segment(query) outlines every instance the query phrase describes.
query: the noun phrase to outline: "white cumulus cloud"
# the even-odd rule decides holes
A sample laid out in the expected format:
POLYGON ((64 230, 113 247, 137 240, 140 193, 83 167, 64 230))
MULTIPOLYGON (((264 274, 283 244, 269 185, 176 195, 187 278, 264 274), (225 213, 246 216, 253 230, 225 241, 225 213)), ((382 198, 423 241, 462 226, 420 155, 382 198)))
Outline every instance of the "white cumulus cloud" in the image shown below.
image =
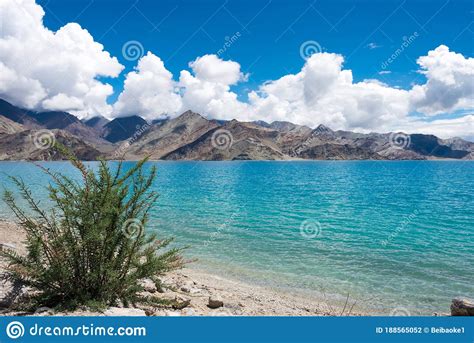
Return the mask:
POLYGON ((166 69, 162 60, 150 52, 140 59, 135 70, 127 74, 124 83, 124 90, 119 96, 118 100, 114 105, 115 114, 121 116, 140 115, 146 119, 150 120, 169 115, 175 115, 181 108, 181 96, 176 92, 177 84, 173 79, 173 75, 166 69))
POLYGON ((427 82, 422 85, 415 85, 411 91, 411 99, 414 109, 426 115, 434 115, 474 107, 474 58, 466 58, 461 54, 450 51, 447 46, 442 45, 429 52, 427 56, 420 57, 417 62, 422 69, 421 72, 427 77, 427 82))
POLYGON ((182 89, 182 111, 189 109, 214 118, 225 119, 244 118, 249 109, 247 104, 239 101, 236 93, 231 91, 230 87, 240 81, 244 81, 247 77, 240 71, 240 64, 232 61, 225 61, 219 58, 215 55, 205 55, 197 59, 189 64, 193 73, 186 70, 181 71, 179 80, 179 84, 182 89))
POLYGON ((70 111, 80 116, 111 113, 111 108, 106 101, 107 97, 113 93, 112 86, 97 80, 98 76, 117 77, 123 68, 116 58, 110 56, 101 44, 95 42, 89 32, 76 23, 69 23, 54 32, 46 28, 43 24, 44 10, 33 0, 1 0, 0 5, 0 13, 2 24, 0 32, 0 96, 18 105, 36 109, 70 111))
POLYGON ((231 86, 245 79, 245 75, 240 71, 240 65, 232 61, 225 61, 214 55, 206 55, 198 58, 188 64, 192 71, 185 70, 181 71, 179 80, 175 81, 171 72, 166 69, 162 60, 150 52, 140 59, 135 70, 127 74, 124 85, 124 89, 114 107, 114 114, 120 116, 126 116, 136 114, 140 115, 147 119, 153 119, 165 116, 174 117, 187 110, 193 110, 209 117, 224 119, 241 118, 247 109, 247 105, 237 100, 237 94, 229 90, 231 86))
POLYGON ((244 77, 240 70, 240 64, 233 61, 225 61, 214 55, 205 55, 198 58, 189 64, 189 65, 195 74, 196 78, 200 80, 228 85, 232 85, 245 78, 244 77))
POLYGON ((392 88, 376 80, 370 80, 354 83, 352 71, 343 69, 343 57, 337 54, 329 53, 319 53, 311 56, 300 72, 294 75, 287 75, 275 81, 269 82, 260 87, 259 91, 250 94, 250 99, 255 119, 264 117, 267 121, 276 120, 288 120, 311 126, 321 123, 337 128, 367 130, 378 128, 390 122, 406 115, 408 111, 408 99, 406 91, 392 88))

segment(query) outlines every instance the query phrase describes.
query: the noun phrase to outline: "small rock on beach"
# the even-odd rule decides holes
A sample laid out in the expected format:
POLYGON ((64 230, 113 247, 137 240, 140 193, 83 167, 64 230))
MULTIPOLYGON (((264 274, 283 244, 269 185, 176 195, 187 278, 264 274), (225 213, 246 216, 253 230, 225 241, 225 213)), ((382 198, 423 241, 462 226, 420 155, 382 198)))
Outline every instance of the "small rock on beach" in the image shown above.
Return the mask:
POLYGON ((451 309, 451 315, 454 316, 474 316, 474 300, 462 297, 458 297, 452 300, 451 309))
POLYGON ((208 305, 207 306, 212 309, 214 309, 219 308, 224 306, 224 303, 222 299, 218 297, 214 296, 210 296, 212 297, 209 297, 208 305))

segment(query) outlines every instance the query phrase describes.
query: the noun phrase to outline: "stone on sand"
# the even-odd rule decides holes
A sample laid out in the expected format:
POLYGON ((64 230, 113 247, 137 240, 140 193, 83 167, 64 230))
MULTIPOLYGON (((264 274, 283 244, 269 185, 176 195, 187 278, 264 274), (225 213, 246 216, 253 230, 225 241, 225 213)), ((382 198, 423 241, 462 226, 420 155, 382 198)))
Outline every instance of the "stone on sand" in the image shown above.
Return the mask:
POLYGON ((457 297, 452 300, 451 309, 451 315, 454 316, 474 316, 474 300, 463 297, 457 297))
POLYGON ((224 306, 224 304, 222 299, 216 296, 212 296, 210 297, 209 298, 208 304, 207 306, 212 309, 214 309, 219 308, 224 306))

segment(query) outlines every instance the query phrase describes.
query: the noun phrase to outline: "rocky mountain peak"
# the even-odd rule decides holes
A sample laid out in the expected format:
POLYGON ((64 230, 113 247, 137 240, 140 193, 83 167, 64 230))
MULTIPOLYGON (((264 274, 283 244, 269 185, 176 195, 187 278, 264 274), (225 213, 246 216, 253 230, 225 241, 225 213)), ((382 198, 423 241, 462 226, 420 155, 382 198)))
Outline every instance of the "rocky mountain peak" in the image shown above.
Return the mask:
POLYGON ((149 125, 144 119, 136 115, 131 116, 116 118, 108 123, 104 127, 104 138, 109 141, 113 143, 120 141, 125 140, 132 136, 137 130, 141 130, 143 127, 149 125))
POLYGON ((328 127, 322 124, 320 124, 312 131, 315 133, 332 133, 335 132, 328 127))
POLYGON ((70 113, 57 111, 38 112, 21 109, 5 101, 0 101, 0 159, 56 159, 61 157, 53 154, 39 155, 32 150, 30 136, 37 134, 38 130, 54 130, 57 138, 85 159, 94 159, 100 152, 106 158, 116 159, 117 146, 124 141, 129 142, 126 151, 119 151, 126 159, 136 160, 148 155, 155 159, 212 160, 312 159, 474 159, 474 143, 459 138, 441 139, 433 135, 419 134, 407 134, 406 145, 401 145, 392 139, 393 133, 380 134, 376 133, 365 134, 348 131, 334 131, 324 125, 320 125, 313 130, 308 127, 285 121, 276 121, 271 124, 260 122, 241 122, 237 120, 209 120, 194 111, 187 111, 175 118, 155 122, 151 125, 138 115, 117 118, 103 125, 105 118, 99 117, 82 122, 70 113))
POLYGON ((89 119, 85 120, 84 119, 84 124, 89 127, 100 129, 102 128, 110 122, 108 119, 102 116, 96 116, 89 119))
POLYGON ((179 116, 176 118, 179 118, 181 120, 198 119, 205 119, 203 116, 198 113, 194 112, 190 110, 187 110, 179 116))

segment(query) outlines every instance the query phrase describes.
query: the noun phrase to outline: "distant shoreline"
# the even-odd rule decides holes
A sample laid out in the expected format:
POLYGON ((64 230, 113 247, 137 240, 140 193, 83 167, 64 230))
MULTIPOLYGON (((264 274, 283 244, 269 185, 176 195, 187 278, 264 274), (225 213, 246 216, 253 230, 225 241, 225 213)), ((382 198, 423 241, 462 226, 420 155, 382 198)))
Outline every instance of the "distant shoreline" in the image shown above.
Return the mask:
MULTIPOLYGON (((411 160, 406 159, 384 160, 372 160, 368 159, 364 160, 353 159, 337 160, 325 159, 327 160, 317 159, 293 159, 271 160, 175 160, 153 159, 149 159, 148 162, 180 163, 185 162, 237 162, 235 163, 244 162, 279 162, 283 163, 300 162, 373 162, 377 162, 381 163, 386 162, 461 162, 459 163, 468 162, 474 162, 474 160, 450 159, 441 158, 439 159, 411 160)), ((51 162, 64 162, 68 164, 69 160, 65 159, 63 160, 0 160, 0 162, 7 162, 11 163, 20 162, 38 163, 51 162)), ((137 162, 141 159, 128 159, 126 160, 106 160, 106 162, 137 162)), ((84 162, 98 162, 101 160, 97 159, 98 160, 81 160, 84 162)))
POLYGON ((474 160, 474 143, 458 137, 444 139, 431 134, 395 132, 363 133, 330 128, 321 124, 315 128, 286 121, 274 121, 270 123, 262 121, 214 120, 189 110, 175 117, 150 123, 138 115, 116 118, 110 121, 100 116, 83 122, 68 112, 38 112, 26 110, 0 99, 0 160, 57 160, 65 157, 53 147, 58 143, 66 147, 81 160, 96 160, 102 158, 109 160, 139 160, 149 155, 152 160, 208 160, 212 161, 247 160, 422 160, 441 159, 474 160))

